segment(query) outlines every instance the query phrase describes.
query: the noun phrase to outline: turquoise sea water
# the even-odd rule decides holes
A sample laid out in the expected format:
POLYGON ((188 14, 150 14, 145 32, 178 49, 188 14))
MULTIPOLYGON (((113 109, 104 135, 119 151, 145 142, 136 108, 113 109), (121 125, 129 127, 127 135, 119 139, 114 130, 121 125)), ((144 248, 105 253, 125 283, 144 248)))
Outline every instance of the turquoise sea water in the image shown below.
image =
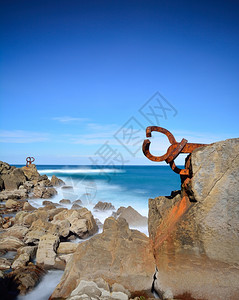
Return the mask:
POLYGON ((41 175, 45 174, 50 178, 53 174, 65 181, 67 185, 72 186, 73 189, 58 190, 58 194, 55 200, 56 201, 66 198, 73 201, 79 199, 81 199, 85 205, 93 205, 100 201, 110 202, 117 208, 121 206, 131 206, 147 217, 148 205, 148 199, 163 195, 170 195, 172 190, 180 189, 180 176, 174 173, 169 166, 125 166, 121 168, 116 166, 112 167, 104 166, 100 167, 92 166, 41 165, 37 165, 37 168, 41 175))

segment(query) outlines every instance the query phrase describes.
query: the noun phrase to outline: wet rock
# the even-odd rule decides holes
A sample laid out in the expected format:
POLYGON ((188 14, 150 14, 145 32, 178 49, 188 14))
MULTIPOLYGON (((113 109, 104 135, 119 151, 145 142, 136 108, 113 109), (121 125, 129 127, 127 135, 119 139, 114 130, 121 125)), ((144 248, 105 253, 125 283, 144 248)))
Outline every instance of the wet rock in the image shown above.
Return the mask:
POLYGON ((2 284, 4 284, 6 290, 4 294, 6 295, 6 296, 15 294, 16 296, 19 292, 22 296, 23 295, 32 290, 39 282, 43 275, 47 274, 46 273, 41 267, 30 264, 30 265, 23 267, 18 268, 6 275, 2 284))
POLYGON ((11 268, 11 262, 6 259, 7 258, 1 258, 0 256, 0 270, 6 270, 11 268))
POLYGON ((0 191, 4 190, 5 188, 3 179, 2 179, 0 175, 0 191))
POLYGON ((40 219, 44 221, 48 221, 48 217, 49 215, 47 211, 41 210, 39 209, 33 212, 28 212, 22 211, 17 213, 15 217, 15 224, 21 225, 23 226, 30 227, 34 221, 38 220, 40 219))
POLYGON ((70 254, 75 252, 78 245, 78 244, 73 243, 69 242, 61 242, 59 245, 58 249, 57 247, 57 254, 70 254))
POLYGON ((38 244, 39 241, 42 236, 48 233, 61 237, 60 236, 66 237, 69 234, 70 224, 67 220, 63 220, 61 224, 56 224, 39 219, 33 222, 29 230, 24 239, 25 244, 38 244))
POLYGON ((63 199, 59 201, 59 203, 64 204, 71 204, 71 201, 67 199, 63 199))
POLYGON ((76 203, 74 203, 71 208, 72 209, 81 209, 82 207, 82 206, 76 203))
POLYGON ((230 299, 239 299, 239 291, 238 287, 239 277, 239 250, 239 197, 239 139, 231 139, 194 150, 191 156, 191 167, 193 178, 183 187, 190 195, 190 200, 186 197, 161 197, 149 200, 149 233, 154 245, 154 251, 158 270, 155 288, 164 298, 171 298, 188 293, 194 299, 215 299, 219 300, 230 299))
POLYGON ((25 245, 24 244, 22 241, 15 237, 10 236, 5 238, 4 238, 0 240, 0 250, 15 251, 19 248, 25 245))
POLYGON ((54 188, 48 187, 49 188, 42 186, 36 186, 35 188, 34 186, 33 193, 33 198, 43 198, 45 199, 50 198, 57 194, 57 192, 54 188))
POLYGON ((28 165, 28 167, 24 166, 23 168, 22 166, 22 170, 28 181, 32 181, 36 180, 35 181, 39 180, 39 179, 41 176, 38 172, 35 164, 32 164, 28 165))
POLYGON ((56 254, 56 250, 58 246, 59 242, 59 237, 52 234, 46 234, 40 238, 39 244, 36 255, 36 261, 38 265, 41 265, 45 267, 46 268, 50 268, 54 266, 55 262, 56 254))
POLYGON ((57 255, 55 259, 54 269, 55 268, 60 270, 64 270, 66 266, 66 264, 70 259, 72 257, 73 253, 68 253, 70 254, 65 254, 57 255))
POLYGON ((31 205, 28 201, 26 201, 23 206, 23 210, 28 211, 33 211, 37 209, 31 205))
POLYGON ((13 167, 12 166, 9 170, 9 172, 3 173, 1 174, 1 178, 4 182, 4 188, 7 190, 11 190, 18 189, 20 185, 22 185, 26 180, 26 178, 23 171, 21 169, 13 167))
POLYGON ((17 201, 9 199, 9 200, 6 201, 5 205, 7 209, 9 209, 13 208, 14 209, 18 207, 19 206, 17 201))
POLYGON ((51 179, 51 184, 54 186, 60 186, 65 185, 65 182, 62 180, 58 178, 54 175, 53 175, 51 179))
POLYGON ((73 200, 73 204, 83 205, 83 202, 79 199, 74 201, 73 200))
POLYGON ((60 188, 62 189, 73 189, 73 187, 71 186, 65 185, 60 188))
POLYGON ((110 210, 115 210, 115 208, 111 203, 107 202, 103 202, 99 201, 94 207, 95 210, 101 210, 99 211, 110 210))
POLYGON ((57 221, 68 220, 70 223, 70 230, 71 232, 76 234, 77 236, 81 238, 85 238, 97 232, 98 228, 94 219, 90 211, 85 208, 81 208, 83 209, 75 210, 64 210, 58 214, 54 216, 52 223, 54 223, 57 221))
POLYGON ((35 256, 37 248, 36 246, 25 246, 27 247, 23 247, 17 250, 18 254, 15 258, 13 263, 12 264, 12 269, 16 269, 17 268, 26 266, 29 262, 35 256))
POLYGON ((42 205, 46 206, 47 205, 54 205, 55 207, 55 203, 53 203, 53 202, 48 200, 44 200, 42 203, 42 205))
POLYGON ((27 194, 26 190, 22 189, 18 189, 20 190, 15 190, 9 191, 3 190, 5 191, 0 192, 0 201, 5 201, 9 199, 14 199, 12 200, 21 199, 25 199, 27 198, 27 194))
POLYGON ((28 228, 24 226, 19 225, 15 225, 7 229, 3 232, 1 234, 1 238, 12 237, 14 237, 18 239, 23 240, 28 231, 28 228))
POLYGON ((116 221, 113 217, 105 220, 103 233, 95 236, 83 243, 80 243, 72 257, 67 264, 64 274, 60 283, 52 294, 51 299, 64 298, 72 296, 72 292, 77 288, 79 281, 86 280, 96 280, 102 277, 108 284, 118 283, 131 292, 131 294, 138 293, 142 295, 151 295, 151 290, 155 269, 154 259, 152 249, 148 237, 136 230, 130 230, 126 221, 120 218, 116 221))
POLYGON ((120 207, 117 211, 115 216, 118 217, 124 218, 130 226, 135 227, 147 227, 148 225, 148 218, 143 216, 130 206, 126 207, 128 208, 122 207, 120 207))

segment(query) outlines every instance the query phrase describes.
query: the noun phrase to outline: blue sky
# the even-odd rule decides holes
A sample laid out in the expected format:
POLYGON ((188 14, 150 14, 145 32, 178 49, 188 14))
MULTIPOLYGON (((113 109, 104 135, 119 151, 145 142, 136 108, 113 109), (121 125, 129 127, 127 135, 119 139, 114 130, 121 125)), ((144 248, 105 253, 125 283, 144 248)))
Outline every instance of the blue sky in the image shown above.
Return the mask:
MULTIPOLYGON (((239 5, 237 1, 206 1, 85 1, 60 0, 11 1, 1 1, 1 31, 0 108, 1 112, 0 129, 0 160, 15 164, 24 164, 26 156, 35 156, 37 164, 91 164, 93 159, 102 164, 118 163, 116 157, 123 157, 125 164, 150 164, 139 149, 141 142, 144 138, 144 128, 152 124, 165 127, 171 131, 179 142, 183 137, 192 142, 201 142, 208 143, 238 136, 239 86, 239 5), (158 99, 164 108, 154 108, 159 119, 151 122, 139 111, 143 105, 146 110, 156 106, 152 103, 158 99), (129 130, 136 134, 129 142, 129 130), (112 154, 106 162, 107 150, 112 154), (164 98, 154 94, 158 91, 164 98)), ((156 155, 161 155, 167 146, 166 138, 157 134, 152 142, 152 152, 156 155)))

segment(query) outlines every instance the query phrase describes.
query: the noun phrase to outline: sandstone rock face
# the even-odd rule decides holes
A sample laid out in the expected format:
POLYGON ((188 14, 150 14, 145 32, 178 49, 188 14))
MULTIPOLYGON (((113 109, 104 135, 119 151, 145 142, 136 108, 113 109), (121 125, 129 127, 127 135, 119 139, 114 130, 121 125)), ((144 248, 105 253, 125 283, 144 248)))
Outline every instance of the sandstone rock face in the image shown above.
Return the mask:
POLYGON ((44 221, 40 219, 34 221, 29 229, 29 230, 24 239, 25 244, 38 244, 39 241, 42 236, 48 233, 58 236, 66 236, 69 234, 69 230, 70 224, 67 223, 67 220, 64 220, 65 224, 62 226, 58 226, 57 224, 53 224, 50 222, 44 221))
POLYGON ((52 234, 47 234, 43 236, 40 239, 36 255, 36 260, 37 264, 46 267, 44 268, 49 268, 54 266, 55 262, 56 254, 56 250, 58 246, 59 242, 59 237, 52 234))
POLYGON ((5 238, 4 238, 0 240, 0 250, 15 251, 19 248, 25 245, 24 244, 21 240, 20 240, 17 238, 10 236, 5 238))
POLYGON ((128 208, 122 207, 121 207, 117 210, 116 215, 118 217, 124 218, 130 226, 135 227, 146 227, 148 224, 148 219, 140 214, 134 209, 130 206, 126 207, 128 208))
POLYGON ((189 198, 178 195, 173 198, 169 197, 161 197, 149 200, 149 233, 154 245, 154 251, 158 272, 155 287, 165 300, 173 297, 181 299, 182 295, 189 294, 196 299, 239 300, 239 230, 239 139, 231 139, 198 149, 193 152, 191 158, 191 165, 193 177, 190 184, 187 188, 190 193, 190 199, 196 202, 190 202, 189 198))
POLYGON ((15 225, 7 229, 3 232, 1 234, 1 238, 14 237, 18 239, 23 240, 24 238, 24 237, 28 231, 28 228, 24 226, 19 225, 15 225))
POLYGON ((147 295, 151 294, 151 290, 155 268, 154 258, 149 240, 144 234, 134 230, 130 230, 126 221, 120 218, 116 220, 112 217, 105 220, 103 233, 95 236, 79 245, 72 257, 66 266, 65 272, 60 283, 55 290, 50 299, 66 298, 71 296, 71 292, 77 287, 81 280, 91 280, 95 281, 103 278, 108 284, 112 285, 117 282, 133 294, 147 295))
POLYGON ((22 185, 26 180, 26 178, 23 171, 20 169, 13 167, 12 166, 9 170, 9 173, 3 173, 2 172, 1 177, 4 182, 4 186, 6 190, 11 190, 18 189, 20 185, 22 185))
POLYGON ((29 165, 27 166, 29 167, 24 166, 23 168, 22 166, 22 172, 23 170, 24 174, 29 181, 37 180, 39 179, 41 175, 38 172, 35 164, 31 164, 29 165))

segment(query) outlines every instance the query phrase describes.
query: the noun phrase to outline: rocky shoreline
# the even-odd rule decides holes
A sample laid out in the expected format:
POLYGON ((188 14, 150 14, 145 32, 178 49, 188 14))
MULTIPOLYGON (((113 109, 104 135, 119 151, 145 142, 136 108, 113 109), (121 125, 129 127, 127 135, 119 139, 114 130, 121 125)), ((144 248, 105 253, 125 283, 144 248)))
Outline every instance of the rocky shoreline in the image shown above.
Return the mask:
MULTIPOLYGON (((56 186, 64 188, 64 182, 53 175, 50 181, 46 175, 40 175, 34 165, 18 169, 0 161, 0 196, 1 206, 0 259, 1 295, 6 295, 6 299, 16 299, 17 294, 25 294, 32 290, 49 269, 65 270, 61 280, 50 297, 51 300, 64 299, 70 300, 87 299, 117 299, 121 300, 132 299, 138 300, 159 298, 189 300, 198 299, 239 300, 239 258, 238 254, 239 242, 239 139, 232 139, 195 150, 189 158, 191 174, 191 178, 182 178, 182 188, 170 196, 149 199, 149 220, 136 212, 132 207, 120 208, 102 224, 93 216, 92 212, 82 206, 80 199, 72 203, 67 199, 61 199, 60 204, 74 204, 71 209, 59 206, 48 200, 44 200, 43 207, 35 208, 26 200, 36 198, 49 199, 57 193, 56 186), (130 229, 129 226, 142 226, 148 223, 149 237, 137 230, 130 229), (80 242, 73 243, 76 238, 80 242)), ((112 203, 100 202, 95 205, 94 210, 114 210, 112 203)))

